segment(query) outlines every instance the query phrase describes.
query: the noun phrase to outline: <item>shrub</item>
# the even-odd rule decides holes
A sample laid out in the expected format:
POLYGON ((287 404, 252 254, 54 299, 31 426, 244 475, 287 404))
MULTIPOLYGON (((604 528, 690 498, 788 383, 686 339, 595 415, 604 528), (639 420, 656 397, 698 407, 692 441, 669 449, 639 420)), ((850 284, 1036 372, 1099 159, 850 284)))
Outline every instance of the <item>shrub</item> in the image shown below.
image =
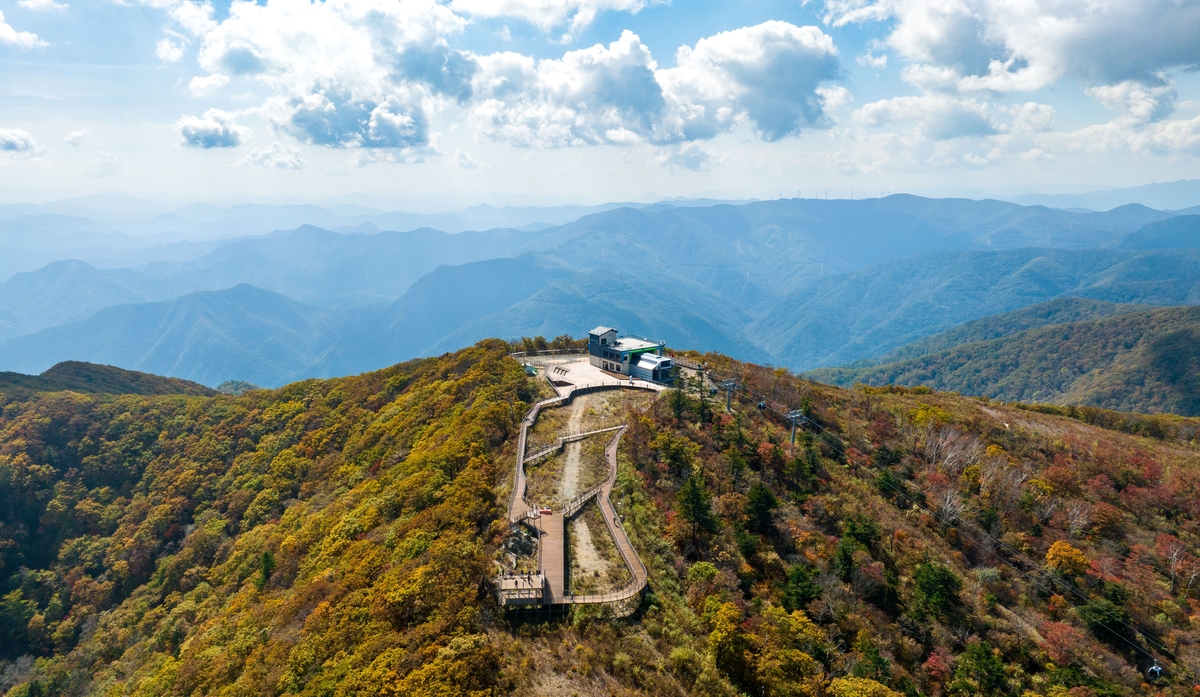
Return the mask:
POLYGON ((1004 665, 988 643, 980 641, 971 641, 964 652, 958 657, 955 673, 955 680, 950 684, 949 692, 953 694, 976 695, 996 695, 1005 693, 1005 672, 1004 665))

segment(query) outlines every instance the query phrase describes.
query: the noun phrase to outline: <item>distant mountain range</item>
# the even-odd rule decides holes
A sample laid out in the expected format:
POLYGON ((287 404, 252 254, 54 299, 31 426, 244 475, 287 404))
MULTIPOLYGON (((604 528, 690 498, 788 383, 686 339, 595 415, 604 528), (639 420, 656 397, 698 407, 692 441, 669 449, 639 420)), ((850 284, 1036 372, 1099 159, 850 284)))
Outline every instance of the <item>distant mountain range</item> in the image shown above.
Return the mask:
POLYGON ((172 300, 109 307, 80 322, 50 328, 0 342, 0 356, 6 369, 30 373, 39 372, 45 366, 69 359, 119 366, 127 369, 182 378, 213 386, 234 378, 262 385, 278 385, 296 379, 299 366, 310 366, 339 338, 343 326, 338 319, 279 294, 244 284, 227 290, 192 293, 172 300))
POLYGON ((1073 295, 1118 302, 1158 305, 1200 304, 1200 249, 1165 251, 1076 250, 1026 248, 997 252, 967 251, 924 255, 878 265, 831 279, 811 279, 807 286, 778 301, 747 332, 782 365, 801 370, 848 363, 876 356, 921 338, 985 316, 1014 310, 1061 296, 1073 295))
POLYGON ((1200 416, 1200 307, 1150 309, 1083 301, 1071 300, 1054 302, 974 322, 959 329, 922 340, 888 356, 899 360, 874 366, 812 370, 808 376, 819 381, 846 386, 854 383, 916 385, 1010 401, 1089 405, 1122 411, 1163 412, 1200 416))
POLYGON ((1175 217, 1149 223, 1142 228, 1122 239, 1118 247, 1125 249, 1180 249, 1200 247, 1200 215, 1181 215, 1175 217))
MULTIPOLYGON (((880 356, 859 361, 846 367, 851 368, 878 366, 936 353, 962 345, 999 338, 1046 326, 1106 318, 1148 309, 1145 305, 1112 303, 1104 301, 1070 297, 1062 297, 1018 310, 990 316, 961 324, 950 330, 931 335, 900 347, 880 356)), ((828 369, 817 369, 814 374, 828 369)))
POLYGON ((703 206, 655 205, 599 211, 562 225, 535 229, 502 228, 452 234, 424 228, 407 232, 338 232, 311 226, 229 241, 187 258, 105 269, 79 261, 56 262, 0 283, 0 369, 37 373, 62 360, 84 360, 177 376, 212 386, 234 379, 272 387, 303 377, 344 375, 455 349, 489 336, 578 334, 599 322, 688 347, 804 370, 873 358, 959 324, 1066 296, 1155 305, 1200 304, 1200 216, 1174 214, 1133 205, 1102 213, 1065 211, 995 202, 898 196, 860 201, 797 199, 703 206))
POLYGON ((1059 208, 1077 208, 1103 211, 1132 203, 1143 205, 1158 209, 1179 211, 1185 209, 1200 206, 1200 178, 1132 187, 1101 190, 1076 194, 1043 194, 1018 196, 1013 198, 1014 202, 1024 205, 1041 205, 1059 208))

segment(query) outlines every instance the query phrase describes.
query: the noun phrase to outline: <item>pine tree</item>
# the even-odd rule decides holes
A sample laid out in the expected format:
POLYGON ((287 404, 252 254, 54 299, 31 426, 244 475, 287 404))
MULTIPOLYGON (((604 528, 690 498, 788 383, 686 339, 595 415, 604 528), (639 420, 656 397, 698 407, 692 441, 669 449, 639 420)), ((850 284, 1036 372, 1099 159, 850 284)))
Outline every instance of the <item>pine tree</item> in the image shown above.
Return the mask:
POLYGON ((774 495, 760 482, 754 485, 748 493, 748 502, 747 511, 749 519, 748 526, 750 531, 761 534, 769 532, 772 526, 772 514, 778 503, 774 495))
POLYGON ((681 516, 690 523, 692 547, 697 547, 702 533, 706 534, 716 532, 718 528, 717 522, 711 511, 711 496, 705 487, 702 477, 698 474, 693 473, 685 482, 677 495, 677 500, 681 516))

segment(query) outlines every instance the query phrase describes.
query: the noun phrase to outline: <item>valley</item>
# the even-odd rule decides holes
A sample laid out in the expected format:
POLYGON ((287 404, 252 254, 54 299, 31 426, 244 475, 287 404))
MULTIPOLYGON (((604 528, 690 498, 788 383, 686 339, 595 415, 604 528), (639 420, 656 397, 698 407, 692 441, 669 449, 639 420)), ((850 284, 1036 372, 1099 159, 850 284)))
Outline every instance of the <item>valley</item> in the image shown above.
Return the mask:
POLYGON ((438 355, 492 336, 560 336, 601 316, 636 333, 660 336, 670 343, 803 370, 871 360, 921 338, 973 321, 1067 296, 1121 304, 1186 305, 1200 302, 1195 215, 1127 206, 1104 213, 1062 211, 1006 203, 897 196, 856 201, 797 199, 724 204, 617 207, 535 229, 498 229, 450 234, 427 229, 404 232, 330 231, 311 226, 225 241, 191 259, 113 269, 67 260, 7 280, 0 290, 0 370, 36 374, 63 360, 81 360, 161 373, 214 386, 231 378, 274 387, 296 379, 354 374, 422 355, 438 355))

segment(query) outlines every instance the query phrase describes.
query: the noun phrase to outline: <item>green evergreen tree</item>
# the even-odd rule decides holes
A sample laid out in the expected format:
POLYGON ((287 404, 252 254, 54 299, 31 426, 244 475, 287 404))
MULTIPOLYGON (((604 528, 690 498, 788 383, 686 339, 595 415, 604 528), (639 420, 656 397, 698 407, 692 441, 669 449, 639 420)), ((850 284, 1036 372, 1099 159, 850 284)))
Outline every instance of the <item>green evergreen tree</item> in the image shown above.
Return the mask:
POLYGON ((701 534, 708 534, 716 532, 718 528, 718 524, 711 511, 711 497, 704 484, 702 477, 698 474, 693 473, 685 482, 677 495, 677 500, 680 515, 690 523, 691 539, 693 547, 698 547, 701 534))
POLYGON ((790 569, 781 595, 784 608, 789 612, 806 609, 807 605, 821 596, 822 590, 814 581, 818 571, 809 565, 802 563, 794 566, 790 569))
POLYGON ((914 577, 915 586, 913 594, 914 611, 920 617, 932 616, 945 621, 956 621, 962 606, 959 596, 962 585, 961 579, 949 568, 936 562, 918 564, 914 577))
POLYGON ((775 496, 759 481, 748 491, 748 502, 747 509, 749 530, 759 534, 766 534, 772 529, 772 514, 778 504, 775 496))
POLYGON ((870 633, 866 630, 860 630, 857 634, 853 649, 859 654, 858 661, 851 670, 851 676, 871 679, 886 685, 890 683, 891 671, 891 662, 883 656, 870 633))
POLYGON ((270 551, 264 551, 260 559, 260 564, 259 575, 256 581, 256 585, 260 590, 266 585, 276 567, 276 560, 270 551))
POLYGON ((950 686, 949 692, 953 694, 990 696, 1008 694, 1004 664, 995 654, 989 643, 980 641, 970 641, 965 651, 958 657, 954 681, 950 686))
POLYGON ((688 405, 688 399, 684 390, 685 388, 686 376, 681 375, 676 378, 676 388, 669 391, 667 399, 669 407, 677 424, 681 424, 683 416, 687 409, 688 405))

